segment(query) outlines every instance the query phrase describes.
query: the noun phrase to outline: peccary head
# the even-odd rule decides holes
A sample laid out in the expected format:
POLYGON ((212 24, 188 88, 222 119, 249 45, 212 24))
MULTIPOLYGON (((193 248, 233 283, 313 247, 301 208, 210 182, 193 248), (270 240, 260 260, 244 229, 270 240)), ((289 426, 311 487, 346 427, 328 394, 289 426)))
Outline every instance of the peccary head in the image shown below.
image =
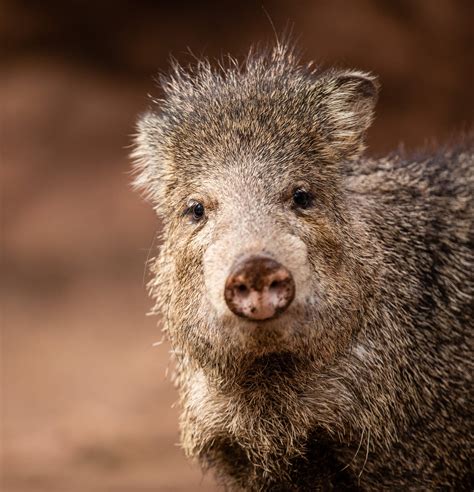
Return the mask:
POLYGON ((153 268, 154 277, 150 285, 175 351, 203 368, 236 369, 253 360, 273 354, 289 354, 293 357, 328 363, 347 348, 359 326, 367 281, 364 260, 363 236, 345 190, 345 165, 362 151, 364 133, 371 122, 377 91, 375 79, 366 73, 340 70, 319 71, 299 66, 291 50, 278 45, 271 53, 257 56, 250 55, 243 67, 231 61, 228 67, 214 70, 207 61, 188 71, 176 66, 171 76, 163 81, 164 99, 154 102, 159 106, 142 117, 139 123, 135 154, 137 175, 135 183, 152 202, 164 225, 161 253, 153 268))

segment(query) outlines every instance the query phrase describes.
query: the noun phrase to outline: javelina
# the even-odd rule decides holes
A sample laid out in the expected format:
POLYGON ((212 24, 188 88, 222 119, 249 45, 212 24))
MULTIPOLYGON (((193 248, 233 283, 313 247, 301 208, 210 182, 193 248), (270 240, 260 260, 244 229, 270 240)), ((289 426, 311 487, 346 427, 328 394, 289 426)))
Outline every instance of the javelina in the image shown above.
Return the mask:
POLYGON ((472 363, 471 326, 473 309, 472 232, 473 138, 432 153, 413 157, 395 154, 379 159, 361 157, 365 132, 371 123, 379 85, 371 74, 349 70, 320 70, 300 65, 293 50, 280 43, 272 51, 251 53, 243 65, 233 61, 215 70, 206 60, 187 70, 177 66, 163 82, 165 98, 139 121, 135 153, 137 177, 134 184, 145 192, 163 221, 163 246, 153 266, 150 287, 176 359, 176 379, 182 402, 182 443, 187 455, 214 469, 221 483, 232 490, 433 489, 440 487, 469 488, 472 397, 469 384, 472 363))

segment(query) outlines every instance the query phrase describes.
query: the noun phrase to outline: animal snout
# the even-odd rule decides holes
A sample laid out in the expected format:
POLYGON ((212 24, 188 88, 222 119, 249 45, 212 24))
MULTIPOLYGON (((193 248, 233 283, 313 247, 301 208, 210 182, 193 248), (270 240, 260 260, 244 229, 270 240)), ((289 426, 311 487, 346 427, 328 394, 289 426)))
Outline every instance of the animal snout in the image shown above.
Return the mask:
POLYGON ((251 256, 236 265, 226 280, 224 296, 228 307, 236 315, 252 320, 267 320, 276 317, 288 308, 294 298, 295 292, 295 285, 293 277, 288 269, 271 258, 263 256, 251 256))

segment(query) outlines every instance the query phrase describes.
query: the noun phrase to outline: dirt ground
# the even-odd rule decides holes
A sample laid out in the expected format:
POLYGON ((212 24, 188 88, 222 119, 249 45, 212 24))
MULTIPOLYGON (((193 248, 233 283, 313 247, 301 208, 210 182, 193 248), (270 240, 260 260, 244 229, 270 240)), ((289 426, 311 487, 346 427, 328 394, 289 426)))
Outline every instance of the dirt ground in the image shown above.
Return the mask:
MULTIPOLYGON (((129 148, 137 114, 148 106, 147 93, 155 91, 152 76, 165 67, 169 51, 180 56, 188 45, 198 53, 245 52, 251 41, 272 39, 273 34, 268 19, 255 4, 235 13, 236 23, 229 26, 228 12, 207 5, 187 11, 150 9, 154 2, 135 2, 128 10, 120 3, 104 3, 96 18, 78 2, 67 3, 73 11, 66 14, 62 2, 43 2, 28 10, 24 2, 7 0, 0 15, 0 171, 2 216, 1 231, 1 490, 7 492, 116 492, 217 490, 211 475, 203 478, 199 469, 187 461, 178 445, 177 395, 170 381, 169 344, 152 345, 161 339, 159 320, 144 315, 152 307, 145 291, 144 263, 157 252, 158 245, 154 238, 160 226, 152 211, 130 188, 129 148), (99 17, 114 14, 126 29, 103 30, 99 17)), ((304 2, 298 7, 280 1, 266 6, 278 27, 291 20, 308 57, 379 72, 383 88, 376 123, 368 138, 372 151, 381 152, 393 147, 403 138, 410 147, 423 143, 426 137, 446 138, 453 129, 463 128, 472 116, 472 87, 466 60, 472 59, 468 2, 400 2, 396 9, 391 2, 304 2)))

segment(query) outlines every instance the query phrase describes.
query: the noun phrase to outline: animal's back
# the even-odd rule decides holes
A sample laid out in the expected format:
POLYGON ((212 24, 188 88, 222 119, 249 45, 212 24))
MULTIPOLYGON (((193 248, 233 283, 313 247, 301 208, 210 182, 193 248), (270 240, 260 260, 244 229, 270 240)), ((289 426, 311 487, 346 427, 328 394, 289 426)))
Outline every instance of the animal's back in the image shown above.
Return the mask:
MULTIPOLYGON (((432 487, 447 485, 469 488, 473 476, 465 471, 470 469, 473 429, 472 412, 473 404, 471 378, 473 363, 472 323, 474 291, 473 262, 473 202, 474 180, 473 175, 474 149, 472 136, 431 153, 424 152, 417 155, 393 154, 383 159, 359 161, 350 172, 350 185, 357 212, 380 242, 384 267, 378 280, 380 304, 395 327, 395 345, 390 342, 391 360, 397 360, 398 382, 404 383, 394 390, 394 401, 400 404, 400 424, 396 441, 387 453, 382 452, 365 465, 372 469, 367 478, 376 489, 381 484, 393 487, 412 483, 432 487), (423 472, 414 472, 412 478, 405 474, 409 468, 423 472)), ((377 330, 387 335, 387 329, 375 322, 370 336, 382 343, 377 330)))

